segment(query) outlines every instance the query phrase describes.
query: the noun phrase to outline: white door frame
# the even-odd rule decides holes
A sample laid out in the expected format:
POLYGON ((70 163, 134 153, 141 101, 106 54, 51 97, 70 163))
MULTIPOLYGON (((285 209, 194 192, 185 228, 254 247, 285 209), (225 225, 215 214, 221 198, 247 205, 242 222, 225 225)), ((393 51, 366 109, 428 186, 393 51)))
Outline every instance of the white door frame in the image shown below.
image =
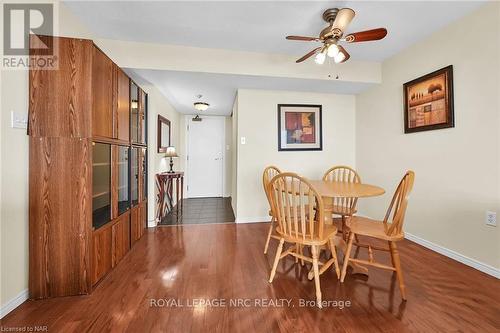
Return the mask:
MULTIPOLYGON (((190 195, 188 187, 189 183, 189 162, 188 158, 189 154, 189 125, 192 119, 196 115, 185 115, 185 141, 184 139, 185 145, 184 150, 187 154, 184 154, 183 160, 185 167, 184 175, 186 180, 185 183, 186 188, 185 194, 186 192, 185 198, 190 198, 190 195)), ((230 195, 226 191, 226 154, 226 116, 199 116, 202 118, 214 118, 219 119, 223 122, 223 126, 222 159, 222 193, 223 197, 227 197, 230 195)))

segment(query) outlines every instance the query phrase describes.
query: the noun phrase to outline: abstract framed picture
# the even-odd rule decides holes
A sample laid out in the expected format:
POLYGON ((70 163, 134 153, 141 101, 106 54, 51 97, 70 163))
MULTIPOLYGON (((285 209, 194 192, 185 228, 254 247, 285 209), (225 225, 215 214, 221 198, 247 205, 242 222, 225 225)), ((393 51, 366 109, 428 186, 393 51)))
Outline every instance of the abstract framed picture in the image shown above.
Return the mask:
POLYGON ((278 104, 278 151, 318 151, 322 150, 322 105, 290 104, 278 104))
POLYGON ((454 127, 453 83, 453 66, 451 65, 404 84, 404 109, 405 133, 410 133, 431 130, 454 127))

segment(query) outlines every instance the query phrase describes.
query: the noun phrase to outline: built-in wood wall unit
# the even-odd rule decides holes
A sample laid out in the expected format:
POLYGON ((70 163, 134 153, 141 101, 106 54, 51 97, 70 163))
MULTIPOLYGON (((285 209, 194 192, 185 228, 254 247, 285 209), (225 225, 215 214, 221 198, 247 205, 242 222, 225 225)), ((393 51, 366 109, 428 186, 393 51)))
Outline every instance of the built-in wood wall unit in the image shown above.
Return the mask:
MULTIPOLYGON (((29 81, 29 207, 29 292, 32 299, 89 294, 97 283, 121 260, 144 233, 147 226, 147 190, 146 186, 147 162, 147 126, 146 122, 147 96, 123 71, 90 40, 47 36, 30 37, 33 43, 38 38, 45 43, 57 44, 57 70, 30 68, 29 81)), ((39 49, 33 48, 29 53, 35 57, 39 49)))

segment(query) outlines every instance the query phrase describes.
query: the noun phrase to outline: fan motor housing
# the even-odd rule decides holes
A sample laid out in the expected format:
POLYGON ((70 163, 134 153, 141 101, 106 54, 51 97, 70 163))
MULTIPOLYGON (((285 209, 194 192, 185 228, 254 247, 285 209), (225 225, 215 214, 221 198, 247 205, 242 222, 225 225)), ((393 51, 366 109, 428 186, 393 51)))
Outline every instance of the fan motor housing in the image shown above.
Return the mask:
POLYGON ((325 10, 323 14, 323 19, 328 23, 330 23, 334 21, 339 11, 339 9, 337 8, 332 8, 325 10))

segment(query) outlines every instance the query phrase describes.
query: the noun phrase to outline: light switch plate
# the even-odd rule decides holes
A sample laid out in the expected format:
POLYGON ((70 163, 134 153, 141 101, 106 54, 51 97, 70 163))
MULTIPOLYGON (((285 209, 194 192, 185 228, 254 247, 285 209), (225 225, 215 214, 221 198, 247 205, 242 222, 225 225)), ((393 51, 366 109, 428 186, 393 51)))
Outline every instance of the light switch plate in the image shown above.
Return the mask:
POLYGON ((486 211, 486 218, 485 216, 486 222, 485 220, 486 225, 493 226, 497 226, 496 217, 496 212, 490 211, 486 211))
POLYGON ((244 145, 246 144, 246 137, 241 137, 241 144, 244 145))
POLYGON ((28 117, 27 113, 23 113, 12 111, 11 112, 11 128, 27 129, 28 121, 28 117))

